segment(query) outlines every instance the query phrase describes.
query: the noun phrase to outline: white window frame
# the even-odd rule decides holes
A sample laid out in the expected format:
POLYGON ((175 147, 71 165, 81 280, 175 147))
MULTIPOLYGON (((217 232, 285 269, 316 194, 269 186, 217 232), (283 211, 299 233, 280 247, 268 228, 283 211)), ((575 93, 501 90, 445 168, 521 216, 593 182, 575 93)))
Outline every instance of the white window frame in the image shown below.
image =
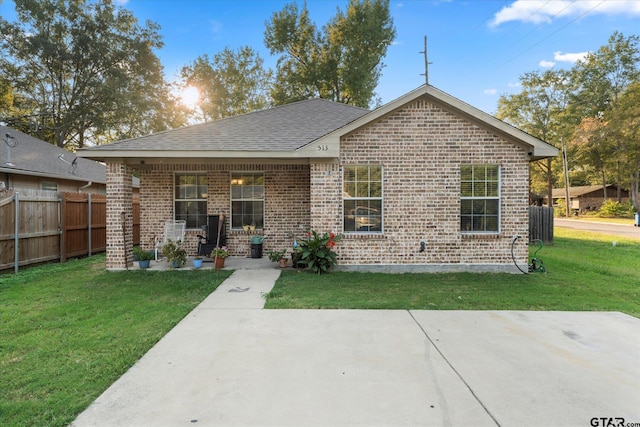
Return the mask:
POLYGON ((487 164, 475 163, 473 164, 460 164, 460 232, 463 234, 484 234, 491 235, 500 233, 501 227, 501 165, 486 163, 487 164), (497 215, 489 215, 496 218, 497 222, 496 230, 487 230, 486 221, 483 230, 473 230, 473 222, 474 218, 487 217, 486 210, 481 214, 474 214, 472 208, 470 214, 463 215, 463 205, 465 200, 469 201, 474 201, 493 200, 497 201, 497 215), (487 179, 486 174, 484 179, 475 179, 476 168, 484 168, 486 172, 486 167, 496 167, 497 181, 487 179), (472 167, 472 177, 471 181, 463 180, 463 167, 472 167), (488 196, 485 194, 487 190, 493 187, 492 183, 497 184, 497 194, 488 196), (465 182, 472 184, 471 195, 463 195, 465 192, 463 188, 465 182), (471 221, 469 229, 465 225, 464 217, 469 217, 471 221), (475 187, 479 184, 484 186, 484 190, 480 187, 475 187))
MULTIPOLYGON (((262 226, 259 224, 255 224, 255 229, 262 230, 265 226, 265 194, 266 190, 265 181, 265 171, 232 171, 230 174, 230 204, 231 220, 230 218, 231 229, 236 230, 242 230, 244 225, 250 226, 253 224, 241 224, 239 227, 234 221, 234 211, 233 206, 234 202, 251 202, 253 203, 258 202, 262 203, 262 226), (242 175, 262 176, 262 197, 246 197, 234 198, 233 187, 238 185, 242 186, 244 184, 235 181, 242 178, 242 175)), ((254 218, 257 215, 253 214, 254 218)))
MULTIPOLYGON (((381 235, 384 231, 384 166, 377 164, 354 164, 352 165, 343 165, 342 170, 342 225, 343 233, 348 234, 364 234, 381 235), (371 230, 369 226, 360 227, 365 229, 358 229, 357 224, 359 218, 366 222, 370 223, 371 218, 366 215, 358 216, 358 208, 368 212, 371 209, 370 201, 379 201, 380 208, 379 217, 380 223, 378 229, 371 230), (364 182, 368 182, 369 196, 351 196, 347 191, 345 183, 348 182, 364 182), (365 167, 369 168, 367 181, 345 181, 345 172, 350 168, 357 168, 359 167, 365 167), (376 181, 371 181, 371 168, 380 168, 380 196, 371 197, 371 183, 376 181), (346 212, 345 206, 347 201, 355 201, 356 205, 355 212, 346 212), (354 230, 347 230, 347 223, 354 222, 354 230), (361 200, 363 206, 358 206, 361 200)), ((374 221, 378 218, 374 215, 374 221)))
POLYGON ((207 226, 208 212, 208 180, 207 173, 183 171, 179 172, 174 172, 173 177, 173 187, 172 185, 173 200, 174 220, 180 220, 182 219, 187 220, 187 224, 189 224, 188 219, 183 217, 178 218, 178 214, 177 203, 192 202, 205 202, 205 206, 206 206, 204 214, 200 213, 199 216, 203 222, 198 224, 196 227, 186 225, 188 229, 203 229, 203 226, 207 226), (196 196, 198 196, 197 187, 199 178, 204 176, 207 188, 205 193, 205 197, 181 198, 176 197, 176 191, 179 185, 177 181, 179 176, 196 176, 196 196))

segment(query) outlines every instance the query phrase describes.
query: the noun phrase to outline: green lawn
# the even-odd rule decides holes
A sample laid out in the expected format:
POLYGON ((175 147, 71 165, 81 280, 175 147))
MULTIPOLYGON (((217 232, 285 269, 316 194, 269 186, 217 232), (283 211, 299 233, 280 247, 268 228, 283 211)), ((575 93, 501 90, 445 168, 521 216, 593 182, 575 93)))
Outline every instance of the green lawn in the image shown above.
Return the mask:
POLYGON ((267 299, 266 308, 420 309, 439 310, 513 310, 620 311, 640 318, 640 241, 556 228, 554 246, 545 246, 537 255, 545 262, 547 272, 527 275, 454 273, 444 274, 383 274, 334 272, 320 276, 306 273, 284 272, 267 299))
POLYGON ((0 426, 65 426, 70 422, 226 278, 231 273, 226 271, 176 271, 160 272, 136 271, 109 273, 105 271, 104 255, 26 269, 17 274, 0 274, 0 395, 0 426))
MULTIPOLYGON (((229 271, 176 271, 160 272, 136 271, 109 273, 104 270, 104 255, 58 264, 50 264, 23 270, 18 275, 6 274, 0 276, 0 426, 66 426, 229 275, 229 271)), ((285 270, 270 294, 266 306, 272 308, 450 309, 569 310, 616 310, 640 317, 640 241, 557 229, 555 245, 544 247, 539 253, 549 271, 545 274, 518 275, 500 274, 412 274, 394 275, 334 272, 322 276, 285 270)))

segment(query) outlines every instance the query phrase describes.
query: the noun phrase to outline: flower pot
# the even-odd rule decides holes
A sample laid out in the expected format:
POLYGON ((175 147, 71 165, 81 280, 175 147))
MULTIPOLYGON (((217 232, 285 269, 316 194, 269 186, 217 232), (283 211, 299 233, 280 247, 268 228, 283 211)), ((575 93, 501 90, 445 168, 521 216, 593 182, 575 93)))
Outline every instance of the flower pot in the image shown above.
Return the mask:
POLYGON ((183 264, 182 263, 181 261, 173 261, 172 263, 172 267, 175 268, 181 268, 183 264))
POLYGON ((146 269, 150 267, 150 260, 140 260, 142 261, 138 261, 140 270, 141 269, 146 269))
POLYGON ((202 267, 203 263, 203 260, 201 259, 195 259, 194 258, 193 263, 194 268, 198 269, 202 267))
POLYGON ((221 269, 225 266, 224 265, 225 258, 214 258, 214 267, 217 269, 221 269))
POLYGON ((282 268, 286 268, 287 264, 287 259, 285 258, 279 260, 279 266, 282 268))

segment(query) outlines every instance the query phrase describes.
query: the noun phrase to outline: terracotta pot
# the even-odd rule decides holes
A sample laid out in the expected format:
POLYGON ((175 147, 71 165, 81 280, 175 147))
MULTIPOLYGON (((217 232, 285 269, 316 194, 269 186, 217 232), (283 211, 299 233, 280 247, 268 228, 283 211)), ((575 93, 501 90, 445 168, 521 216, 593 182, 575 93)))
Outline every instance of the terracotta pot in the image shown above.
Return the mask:
POLYGON ((285 258, 279 260, 279 266, 282 268, 286 268, 287 264, 287 259, 285 258))
POLYGON ((214 258, 214 266, 216 269, 220 269, 224 267, 225 258, 214 258))

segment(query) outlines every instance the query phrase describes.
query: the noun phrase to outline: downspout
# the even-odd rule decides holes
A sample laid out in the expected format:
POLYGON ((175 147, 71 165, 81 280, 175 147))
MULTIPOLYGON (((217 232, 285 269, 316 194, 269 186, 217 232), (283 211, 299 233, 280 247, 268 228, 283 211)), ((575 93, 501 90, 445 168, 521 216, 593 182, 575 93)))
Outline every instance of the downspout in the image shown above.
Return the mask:
POLYGON ((88 183, 87 184, 82 186, 78 188, 78 192, 82 192, 82 190, 87 188, 91 186, 92 185, 92 181, 88 181, 88 183))

